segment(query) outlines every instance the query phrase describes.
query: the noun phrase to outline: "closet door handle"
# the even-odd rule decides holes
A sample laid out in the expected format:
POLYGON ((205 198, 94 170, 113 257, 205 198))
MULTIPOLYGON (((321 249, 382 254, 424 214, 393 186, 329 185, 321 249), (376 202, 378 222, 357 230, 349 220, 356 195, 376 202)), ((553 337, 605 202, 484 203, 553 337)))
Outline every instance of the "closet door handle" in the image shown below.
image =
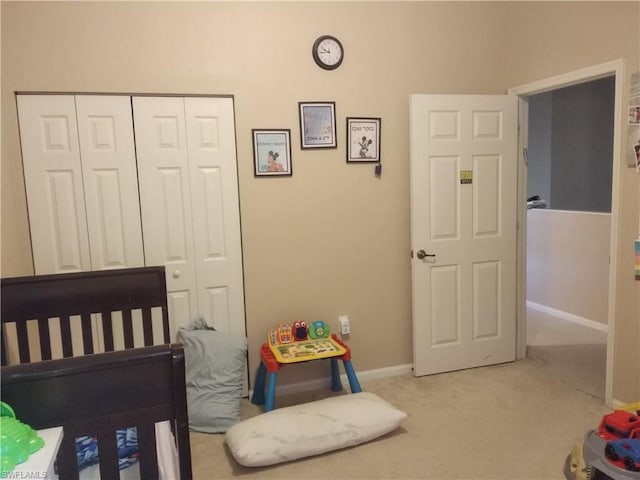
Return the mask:
POLYGON ((428 254, 423 250, 422 249, 418 251, 416 255, 418 259, 422 259, 421 260, 427 257, 436 257, 436 255, 434 254, 428 254))
POLYGON ((180 276, 181 272, 179 270, 175 270, 172 275, 174 279, 178 279, 180 276))

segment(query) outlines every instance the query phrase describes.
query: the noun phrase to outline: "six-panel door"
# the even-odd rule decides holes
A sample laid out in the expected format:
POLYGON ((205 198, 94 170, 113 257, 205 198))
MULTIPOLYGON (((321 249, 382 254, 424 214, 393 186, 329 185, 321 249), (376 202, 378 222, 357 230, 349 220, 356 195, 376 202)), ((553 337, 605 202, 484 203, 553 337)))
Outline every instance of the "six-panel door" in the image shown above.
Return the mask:
POLYGON ((133 97, 133 103, 144 240, 147 265, 166 265, 170 315, 176 329, 187 324, 199 314, 218 330, 245 335, 244 304, 233 111, 231 98, 175 97, 133 97))
POLYGON ((413 95, 411 100, 411 234, 413 251, 433 255, 420 258, 414 254, 412 262, 414 349, 414 374, 423 375, 515 360, 515 323, 517 148, 517 105, 515 97, 503 96, 445 95, 413 95))

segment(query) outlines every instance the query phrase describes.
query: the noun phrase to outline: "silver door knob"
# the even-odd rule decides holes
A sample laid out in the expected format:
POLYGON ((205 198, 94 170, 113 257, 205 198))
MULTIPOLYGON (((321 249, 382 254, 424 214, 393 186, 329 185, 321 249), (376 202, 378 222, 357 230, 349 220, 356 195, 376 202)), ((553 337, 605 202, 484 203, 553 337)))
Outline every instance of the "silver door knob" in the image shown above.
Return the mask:
POLYGON ((433 254, 427 254, 424 250, 420 249, 416 254, 418 259, 423 259, 427 257, 434 257, 437 255, 433 254))

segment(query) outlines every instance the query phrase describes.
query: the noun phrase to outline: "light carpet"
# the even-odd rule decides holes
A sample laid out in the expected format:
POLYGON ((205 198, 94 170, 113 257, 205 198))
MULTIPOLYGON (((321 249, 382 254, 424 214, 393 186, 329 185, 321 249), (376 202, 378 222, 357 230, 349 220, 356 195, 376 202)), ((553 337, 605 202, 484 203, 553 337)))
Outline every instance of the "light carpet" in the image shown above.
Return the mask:
MULTIPOLYGON (((223 435, 191 432, 194 479, 258 478, 263 479, 465 479, 553 480, 565 478, 562 472, 565 459, 576 443, 581 441, 588 430, 596 427, 602 415, 610 411, 601 400, 550 374, 543 362, 534 357, 517 362, 419 378, 408 375, 362 382, 363 390, 375 393, 409 415, 399 429, 377 440, 355 447, 266 468, 246 468, 237 464, 223 443, 223 435)), ((332 394, 328 388, 324 391, 276 397, 276 408, 326 397, 332 394)), ((261 408, 243 400, 243 418, 261 414, 261 408)))
POLYGON ((550 375, 562 382, 592 396, 604 401, 605 395, 606 344, 601 344, 585 345, 561 345, 529 346, 527 350, 528 357, 541 362, 541 366, 547 369, 550 375))

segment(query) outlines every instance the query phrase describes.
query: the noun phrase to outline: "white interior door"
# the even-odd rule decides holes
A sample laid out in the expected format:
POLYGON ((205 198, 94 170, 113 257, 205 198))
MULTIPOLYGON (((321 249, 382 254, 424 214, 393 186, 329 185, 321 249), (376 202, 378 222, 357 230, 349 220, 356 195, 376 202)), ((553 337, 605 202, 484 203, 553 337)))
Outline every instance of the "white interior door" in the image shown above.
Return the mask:
POLYGON ((21 142, 35 274, 62 273, 91 270, 91 262, 84 199, 82 173, 74 96, 70 95, 17 95, 21 142))
POLYGON ((186 137, 183 99, 179 97, 133 97, 133 107, 140 193, 140 203, 144 236, 145 261, 147 265, 164 265, 166 269, 169 314, 172 325, 172 337, 180 326, 188 324, 197 312, 195 257, 193 242, 193 224, 191 214, 189 167, 186 137))
POLYGON ((76 97, 76 106, 84 188, 84 194, 87 217, 92 270, 144 266, 144 258, 139 203, 135 148, 133 136, 133 125, 130 96, 97 96, 81 95, 76 97))
POLYGON ((201 315, 218 330, 245 335, 244 301, 233 107, 232 98, 133 97, 133 104, 144 237, 145 258, 148 265, 166 265, 169 308, 174 330, 189 323, 196 315, 201 315))
POLYGON ((411 216, 414 371, 415 375, 424 375, 511 361, 515 358, 516 295, 517 133, 517 97, 511 96, 438 95, 412 95, 411 100, 411 216))
POLYGON ((243 285, 241 235, 240 229, 233 100, 229 98, 188 97, 184 99, 190 172, 190 189, 196 264, 198 311, 218 330, 245 336, 244 290, 243 285))

